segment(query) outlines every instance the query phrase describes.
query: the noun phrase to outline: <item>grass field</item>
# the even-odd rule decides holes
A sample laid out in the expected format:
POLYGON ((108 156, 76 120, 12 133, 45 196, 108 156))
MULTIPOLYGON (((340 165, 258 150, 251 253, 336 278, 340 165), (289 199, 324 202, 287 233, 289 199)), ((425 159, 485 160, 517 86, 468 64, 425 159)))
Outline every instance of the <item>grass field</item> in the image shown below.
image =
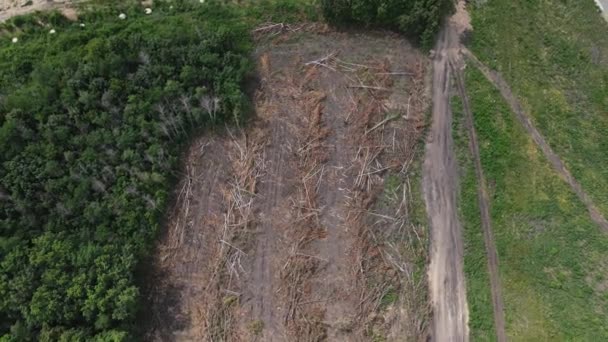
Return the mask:
POLYGON ((604 138, 608 132, 608 25, 599 14, 593 0, 568 0, 558 1, 536 0, 527 1, 517 0, 495 0, 479 6, 470 6, 474 30, 471 48, 480 59, 491 67, 501 72, 525 107, 532 115, 537 127, 593 199, 604 214, 608 215, 608 168, 608 140, 604 138))
MULTIPOLYGON (((488 182, 493 224, 499 257, 507 324, 507 334, 510 340, 519 341, 574 340, 595 341, 608 340, 608 239, 589 218, 586 209, 554 171, 547 160, 516 120, 498 93, 477 70, 469 69, 467 73, 467 85, 478 135, 482 164, 488 182)), ((481 233, 472 163, 467 155, 467 140, 461 112, 456 102, 455 107, 455 129, 462 175, 460 203, 465 232, 465 268, 471 312, 470 323, 472 340, 494 340, 492 312, 485 254, 481 233)))

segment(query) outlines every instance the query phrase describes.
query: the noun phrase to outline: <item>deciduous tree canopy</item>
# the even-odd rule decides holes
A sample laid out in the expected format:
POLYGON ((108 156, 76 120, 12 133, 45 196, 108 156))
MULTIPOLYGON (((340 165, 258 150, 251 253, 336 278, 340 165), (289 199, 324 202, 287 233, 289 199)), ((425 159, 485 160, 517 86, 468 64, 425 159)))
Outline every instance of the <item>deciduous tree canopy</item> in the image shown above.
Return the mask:
POLYGON ((453 10, 454 5, 453 0, 322 0, 323 10, 326 19, 337 24, 351 24, 360 23, 370 26, 385 27, 403 32, 427 46, 431 45, 444 17, 453 10))
POLYGON ((128 335, 137 305, 139 293, 133 275, 137 262, 146 252, 157 230, 171 184, 180 146, 193 131, 210 123, 241 118, 248 104, 242 90, 244 78, 250 70, 248 32, 227 7, 175 3, 145 15, 141 7, 113 9, 103 8, 82 15, 79 22, 71 22, 56 13, 16 18, 1 27, 0 68, 0 314, 0 340, 84 340, 115 341, 131 339, 128 335), (20 37, 18 44, 9 42, 12 36, 20 37), (127 20, 117 18, 121 11, 126 13, 127 20), (56 34, 48 35, 51 27, 56 29, 56 34))

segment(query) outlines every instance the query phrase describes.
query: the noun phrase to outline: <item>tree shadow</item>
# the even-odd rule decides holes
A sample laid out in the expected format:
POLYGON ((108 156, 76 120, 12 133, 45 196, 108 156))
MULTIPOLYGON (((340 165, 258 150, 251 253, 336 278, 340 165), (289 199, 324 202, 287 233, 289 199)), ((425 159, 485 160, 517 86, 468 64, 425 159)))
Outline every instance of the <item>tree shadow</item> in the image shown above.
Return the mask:
POLYGON ((190 318, 182 310, 184 287, 169 281, 173 278, 169 273, 167 269, 161 268, 156 262, 150 261, 144 264, 149 266, 149 270, 143 272, 140 283, 141 297, 134 329, 135 335, 141 337, 141 341, 170 341, 175 340, 175 333, 185 329, 190 325, 190 318))

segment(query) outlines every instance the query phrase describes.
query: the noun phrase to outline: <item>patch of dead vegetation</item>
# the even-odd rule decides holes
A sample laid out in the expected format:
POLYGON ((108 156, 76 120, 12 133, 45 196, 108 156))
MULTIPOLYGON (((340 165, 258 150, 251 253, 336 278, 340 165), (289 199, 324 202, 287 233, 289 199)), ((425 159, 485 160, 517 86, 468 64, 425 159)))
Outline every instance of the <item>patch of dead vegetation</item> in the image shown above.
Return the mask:
POLYGON ((414 274, 424 274, 417 262, 425 259, 426 229, 413 223, 410 217, 413 197, 409 178, 424 127, 426 59, 403 40, 385 33, 370 35, 338 33, 318 25, 290 26, 270 23, 253 31, 258 40, 257 56, 260 85, 255 97, 256 117, 248 129, 203 138, 191 150, 185 165, 186 174, 155 263, 157 283, 151 291, 152 313, 150 339, 163 340, 297 341, 399 339, 405 336, 415 340, 425 340, 428 311, 424 278, 420 281, 414 274), (390 174, 400 179, 387 201, 385 180, 390 174), (163 319, 174 321, 161 328, 163 319), (177 298, 168 302, 162 297, 177 298))

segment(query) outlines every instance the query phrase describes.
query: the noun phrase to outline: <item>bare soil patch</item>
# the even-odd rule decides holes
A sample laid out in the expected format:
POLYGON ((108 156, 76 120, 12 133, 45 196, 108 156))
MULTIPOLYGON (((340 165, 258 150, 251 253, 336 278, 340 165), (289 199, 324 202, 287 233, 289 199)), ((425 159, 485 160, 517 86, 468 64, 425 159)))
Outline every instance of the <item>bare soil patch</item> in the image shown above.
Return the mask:
POLYGON ((63 14, 70 20, 77 20, 77 14, 73 6, 74 4, 85 1, 87 0, 0 0, 0 23, 14 16, 22 15, 38 11, 42 11, 54 9, 60 9, 63 14))
POLYGON ((209 134, 195 142, 186 156, 184 177, 176 191, 176 201, 153 263, 152 279, 148 294, 150 303, 148 340, 261 341, 368 341, 375 338, 425 340, 427 336, 426 278, 414 276, 426 272, 415 262, 426 255, 426 230, 409 220, 413 198, 408 179, 422 132, 427 101, 423 81, 428 61, 401 38, 385 33, 372 34, 338 33, 316 25, 289 26, 269 24, 254 31, 259 43, 255 55, 258 61, 259 87, 253 99, 257 115, 246 129, 227 129, 225 133, 209 134), (386 200, 385 181, 390 174, 401 180, 391 193, 396 195, 386 200))

